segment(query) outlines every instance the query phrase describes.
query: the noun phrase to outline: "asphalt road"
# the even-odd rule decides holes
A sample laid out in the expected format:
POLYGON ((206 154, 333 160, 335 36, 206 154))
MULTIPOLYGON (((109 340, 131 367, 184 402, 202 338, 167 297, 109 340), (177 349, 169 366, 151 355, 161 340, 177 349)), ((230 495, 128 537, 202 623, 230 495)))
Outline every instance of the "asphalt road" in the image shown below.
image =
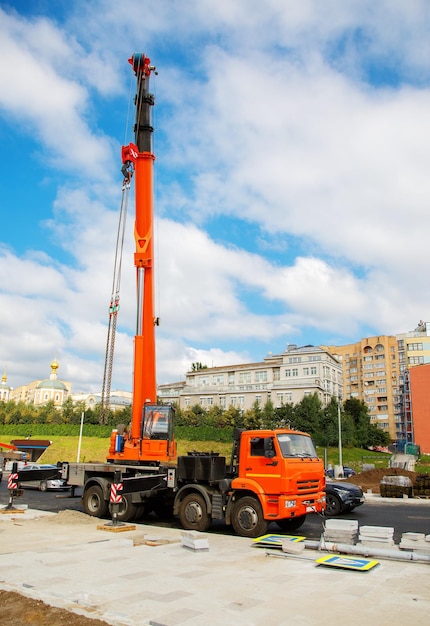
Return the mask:
MULTIPOLYGON (((408 504, 408 501, 382 503, 378 502, 365 503, 350 513, 339 515, 339 519, 357 519, 360 527, 364 525, 394 527, 394 542, 399 543, 403 532, 417 532, 430 534, 430 506, 428 502, 408 504)), ((83 512, 80 490, 76 490, 76 496, 72 498, 69 491, 63 492, 40 492, 35 489, 25 489, 22 497, 15 499, 14 504, 18 506, 24 504, 33 509, 55 512, 66 509, 75 510, 83 512)), ((304 535, 310 540, 319 540, 323 528, 324 518, 318 515, 309 515, 303 526, 297 532, 304 535)), ((161 526, 166 525, 180 527, 179 520, 163 522, 151 514, 143 523, 161 526)), ((9 495, 5 477, 0 485, 0 507, 9 504, 9 495)), ((214 522, 212 526, 212 532, 222 532, 228 534, 233 534, 232 529, 219 522, 214 522)), ((269 532, 280 532, 275 523, 269 527, 269 532)))

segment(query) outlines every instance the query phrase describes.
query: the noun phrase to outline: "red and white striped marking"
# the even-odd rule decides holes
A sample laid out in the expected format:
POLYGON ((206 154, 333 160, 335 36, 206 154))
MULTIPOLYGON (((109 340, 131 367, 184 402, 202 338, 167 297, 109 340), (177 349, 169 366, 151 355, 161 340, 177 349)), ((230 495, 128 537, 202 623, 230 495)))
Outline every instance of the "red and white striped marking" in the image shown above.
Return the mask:
POLYGON ((121 483, 113 483, 111 484, 110 495, 110 503, 113 504, 119 504, 122 502, 123 498, 120 492, 123 490, 123 484, 121 483))
POLYGON ((10 473, 8 479, 8 489, 12 490, 18 489, 18 474, 16 473, 10 473))

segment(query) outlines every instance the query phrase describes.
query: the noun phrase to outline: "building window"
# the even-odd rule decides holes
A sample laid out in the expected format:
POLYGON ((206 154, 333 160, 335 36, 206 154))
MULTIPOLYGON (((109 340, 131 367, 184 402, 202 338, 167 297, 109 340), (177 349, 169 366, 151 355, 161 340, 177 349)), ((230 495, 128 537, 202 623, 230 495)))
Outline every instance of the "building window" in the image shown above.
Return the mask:
POLYGON ((292 376, 294 377, 298 377, 298 370, 297 368, 293 368, 292 371, 292 376))
POLYGON ((291 377, 291 371, 292 370, 288 369, 286 370, 285 371, 285 376, 287 377, 291 377))
POLYGON ((226 397, 224 396, 220 396, 220 407, 225 408, 226 404, 226 397))
POLYGON ((422 356, 418 356, 420 357, 408 357, 408 363, 411 364, 415 365, 418 364, 423 364, 424 362, 424 357, 422 356))
POLYGON ((288 402, 292 402, 292 392, 289 392, 285 393, 285 401, 288 402))
POLYGON ((228 375, 228 384, 230 385, 234 385, 235 381, 235 376, 234 372, 230 372, 228 375))
POLYGON ((255 401, 259 404, 257 405, 261 405, 262 398, 263 397, 259 394, 255 396, 255 401))
POLYGON ((423 343, 408 343, 407 346, 407 350, 410 351, 422 351, 423 349, 423 343))
POLYGON ((224 376, 223 374, 213 375, 213 384, 216 385, 223 385, 224 383, 224 376))
POLYGON ((209 406, 213 406, 213 397, 208 397, 207 400, 207 402, 209 406))
POLYGON ((251 376, 251 372, 240 372, 239 375, 239 384, 250 383, 252 382, 251 376))
POLYGON ((317 375, 317 369, 316 367, 312 367, 310 368, 311 372, 311 375, 317 375))
POLYGON ((267 382, 267 371, 263 370, 265 371, 256 371, 255 374, 255 382, 267 382))
POLYGON ((288 362, 292 364, 295 363, 301 363, 301 357, 292 357, 288 359, 288 362))
POLYGON ((303 374, 304 376, 308 376, 309 374, 309 369, 308 367, 304 367, 303 370, 303 374))
POLYGON ((244 396, 239 396, 239 405, 243 406, 244 404, 244 396))
POLYGON ((191 398, 187 397, 185 399, 185 406, 188 406, 186 407, 190 406, 190 399, 191 398))
POLYGON ((278 368, 274 368, 273 371, 273 380, 275 381, 279 381, 280 379, 280 369, 278 368))
POLYGON ((230 404, 234 406, 235 406, 237 402, 237 398, 235 396, 231 396, 230 400, 230 404))

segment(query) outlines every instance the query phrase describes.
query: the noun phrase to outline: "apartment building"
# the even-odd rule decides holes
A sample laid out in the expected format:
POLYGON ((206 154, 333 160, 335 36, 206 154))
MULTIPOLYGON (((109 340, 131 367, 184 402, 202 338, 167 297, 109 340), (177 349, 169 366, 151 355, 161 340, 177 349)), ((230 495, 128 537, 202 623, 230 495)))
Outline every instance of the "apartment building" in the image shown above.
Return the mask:
POLYGON ((368 408, 371 422, 390 434, 391 439, 396 439, 402 422, 399 389, 399 359, 397 337, 384 335, 364 338, 355 343, 341 346, 327 346, 328 350, 339 359, 343 366, 343 395, 344 399, 356 398, 365 402, 368 408))
POLYGON ((422 454, 430 454, 430 363, 413 367, 405 372, 405 396, 406 434, 405 441, 415 442, 420 448, 422 454))
POLYGON ((283 354, 275 355, 269 354, 262 362, 205 368, 200 370, 187 372, 185 382, 158 385, 158 396, 162 401, 176 402, 182 409, 196 405, 208 408, 212 406, 227 408, 231 405, 241 410, 250 409, 256 401, 262 407, 269 399, 276 408, 284 404, 300 402, 304 396, 316 394, 325 406, 333 396, 342 398, 342 367, 338 359, 327 350, 319 347, 311 346, 298 347, 291 343, 283 354))

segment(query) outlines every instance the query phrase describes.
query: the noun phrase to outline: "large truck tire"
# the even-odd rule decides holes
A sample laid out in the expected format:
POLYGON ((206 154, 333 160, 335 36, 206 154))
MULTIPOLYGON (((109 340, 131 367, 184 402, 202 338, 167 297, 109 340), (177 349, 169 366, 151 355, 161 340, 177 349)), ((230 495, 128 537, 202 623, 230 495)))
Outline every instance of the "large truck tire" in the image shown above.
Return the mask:
POLYGON ((106 517, 108 510, 108 503, 104 499, 103 495, 103 491, 100 485, 93 485, 84 491, 83 498, 83 504, 85 512, 89 515, 100 518, 106 517))
POLYGON ((259 501, 255 498, 251 496, 245 496, 236 501, 233 507, 232 512, 231 519, 234 530, 240 536, 255 538, 267 533, 268 522, 264 518, 262 508, 259 501))
POLYGON ((211 518, 208 513, 206 503, 203 497, 197 493, 192 493, 185 496, 180 505, 179 512, 179 517, 182 527, 187 530, 193 530, 203 532, 209 529, 211 522, 211 518))
POLYGON ((276 522, 282 531, 287 532, 292 532, 298 530, 302 526, 306 519, 306 514, 304 515, 292 518, 277 520, 276 522))

